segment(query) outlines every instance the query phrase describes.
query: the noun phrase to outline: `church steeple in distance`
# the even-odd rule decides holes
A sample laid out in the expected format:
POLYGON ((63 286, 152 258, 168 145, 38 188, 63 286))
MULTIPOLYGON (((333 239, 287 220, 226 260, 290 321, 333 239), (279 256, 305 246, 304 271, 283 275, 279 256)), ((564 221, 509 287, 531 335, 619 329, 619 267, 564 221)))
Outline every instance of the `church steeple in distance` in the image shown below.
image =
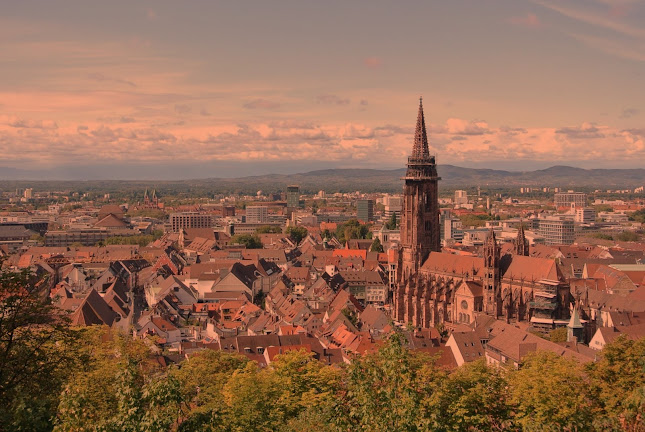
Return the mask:
POLYGON ((403 191, 403 203, 401 217, 401 248, 399 252, 399 264, 397 272, 397 290, 395 296, 395 316, 397 320, 407 321, 409 309, 406 305, 405 295, 410 296, 414 287, 408 284, 431 253, 440 251, 440 229, 438 195, 438 177, 434 156, 430 155, 422 102, 420 98, 412 152, 408 159, 406 174, 403 178, 404 182, 403 191))
POLYGON ((401 245, 409 251, 410 268, 416 271, 427 257, 431 251, 440 251, 438 188, 438 182, 440 178, 437 174, 435 157, 430 155, 422 100, 420 98, 412 152, 408 160, 406 175, 403 179, 405 183, 403 193, 403 207, 401 225, 401 245))
POLYGON ((429 157, 429 149, 426 129, 422 101, 422 97, 420 97, 419 104, 416 127, 415 130, 414 144, 413 146, 412 157, 421 158, 425 158, 429 157))

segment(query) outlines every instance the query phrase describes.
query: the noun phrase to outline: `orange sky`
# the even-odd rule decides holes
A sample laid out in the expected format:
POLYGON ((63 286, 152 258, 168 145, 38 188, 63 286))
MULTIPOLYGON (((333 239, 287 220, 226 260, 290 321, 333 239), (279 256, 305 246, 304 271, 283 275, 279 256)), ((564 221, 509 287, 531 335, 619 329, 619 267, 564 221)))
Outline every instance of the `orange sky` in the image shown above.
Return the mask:
POLYGON ((45 177, 55 169, 59 174, 73 167, 85 167, 84 176, 147 177, 227 176, 336 167, 401 168, 410 149, 419 95, 423 94, 431 148, 441 164, 522 170, 564 163, 584 167, 642 167, 645 155, 645 7, 642 2, 623 0, 546 1, 476 0, 387 2, 383 1, 186 2, 164 1, 113 2, 59 1, 25 1, 4 5, 0 26, 0 167, 34 171, 45 177), (164 170, 176 166, 172 176, 164 170))

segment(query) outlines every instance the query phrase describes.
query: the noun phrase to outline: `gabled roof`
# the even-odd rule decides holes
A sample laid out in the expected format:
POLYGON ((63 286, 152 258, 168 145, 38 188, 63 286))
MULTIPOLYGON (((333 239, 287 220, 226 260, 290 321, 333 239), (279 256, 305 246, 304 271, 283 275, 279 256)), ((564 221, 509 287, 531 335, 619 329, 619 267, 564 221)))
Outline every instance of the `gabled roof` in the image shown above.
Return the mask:
POLYGON ((111 326, 114 322, 117 316, 117 315, 94 289, 91 289, 88 295, 74 313, 71 319, 73 325, 106 325, 111 326))
POLYGON ((559 269, 554 259, 529 257, 523 256, 513 256, 509 266, 502 276, 506 279, 533 281, 547 280, 565 282, 565 279, 559 269))
POLYGON ((422 271, 435 272, 439 273, 468 274, 472 276, 483 274, 484 264, 484 259, 479 257, 463 256, 437 252, 431 252, 428 258, 423 264, 421 268, 422 271))

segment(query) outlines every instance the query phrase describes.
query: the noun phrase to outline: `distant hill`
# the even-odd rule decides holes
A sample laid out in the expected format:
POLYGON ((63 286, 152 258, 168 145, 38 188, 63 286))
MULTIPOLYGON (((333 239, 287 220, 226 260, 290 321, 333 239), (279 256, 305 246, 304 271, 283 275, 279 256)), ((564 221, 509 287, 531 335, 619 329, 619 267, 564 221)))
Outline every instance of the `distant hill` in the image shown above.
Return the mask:
MULTIPOLYGON (((585 187, 611 188, 645 186, 645 169, 585 169, 563 166, 556 166, 542 170, 518 172, 499 170, 466 168, 450 165, 440 165, 437 170, 441 180, 440 185, 452 187, 485 186, 506 187, 535 186, 585 187)), ((271 175, 247 177, 232 179, 205 179, 204 182, 244 186, 253 184, 259 186, 274 184, 299 184, 302 189, 312 191, 317 189, 350 191, 355 190, 369 191, 370 190, 397 191, 401 190, 401 178, 405 173, 405 168, 393 170, 357 169, 328 169, 288 175, 271 175)))
MULTIPOLYGON (((107 180, 83 181, 27 181, 25 177, 29 172, 20 170, 0 168, 0 175, 4 180, 0 181, 0 188, 9 189, 26 186, 67 188, 82 185, 83 189, 102 190, 134 190, 152 185, 175 192, 183 190, 195 195, 205 191, 212 193, 253 193, 258 190, 270 191, 284 191, 289 184, 298 184, 303 192, 315 192, 322 189, 328 192, 345 192, 359 190, 367 192, 400 192, 402 185, 401 177, 405 175, 405 169, 388 170, 368 169, 326 169, 294 174, 274 174, 233 178, 210 178, 170 181, 139 180, 133 181, 107 180)), ((450 165, 438 165, 438 173, 441 178, 440 187, 448 188, 482 186, 499 187, 546 186, 569 188, 579 187, 591 187, 603 189, 630 188, 645 185, 645 169, 584 169, 566 166, 554 166, 546 169, 520 172, 500 170, 466 168, 450 165)))

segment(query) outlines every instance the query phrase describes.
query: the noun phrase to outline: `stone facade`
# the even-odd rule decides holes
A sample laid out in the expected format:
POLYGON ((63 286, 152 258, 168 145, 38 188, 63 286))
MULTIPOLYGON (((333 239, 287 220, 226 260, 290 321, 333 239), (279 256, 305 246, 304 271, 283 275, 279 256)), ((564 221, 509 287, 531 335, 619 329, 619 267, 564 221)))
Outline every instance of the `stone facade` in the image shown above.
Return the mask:
POLYGON ((534 327, 553 328, 569 317, 570 292, 568 283, 554 260, 529 257, 529 245, 521 226, 512 253, 502 256, 492 229, 488 234, 480 257, 454 255, 440 252, 440 235, 438 193, 438 177, 434 158, 429 153, 423 109, 420 102, 412 154, 408 159, 408 167, 404 181, 401 226, 401 246, 398 259, 397 281, 393 295, 393 314, 396 321, 423 328, 432 327, 440 323, 470 323, 480 313, 508 321, 530 321, 534 327))

